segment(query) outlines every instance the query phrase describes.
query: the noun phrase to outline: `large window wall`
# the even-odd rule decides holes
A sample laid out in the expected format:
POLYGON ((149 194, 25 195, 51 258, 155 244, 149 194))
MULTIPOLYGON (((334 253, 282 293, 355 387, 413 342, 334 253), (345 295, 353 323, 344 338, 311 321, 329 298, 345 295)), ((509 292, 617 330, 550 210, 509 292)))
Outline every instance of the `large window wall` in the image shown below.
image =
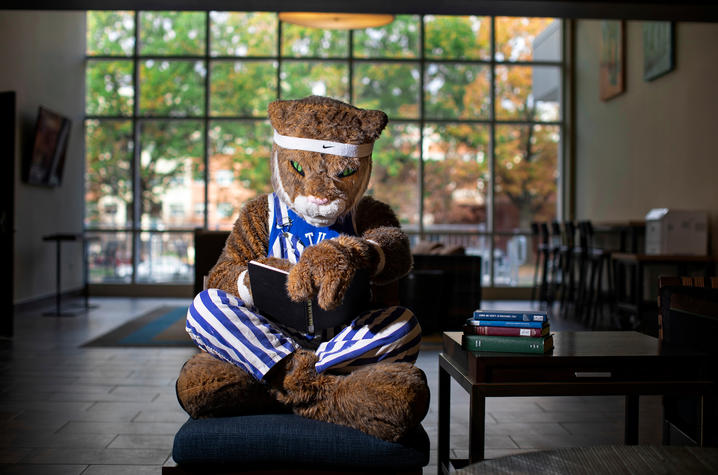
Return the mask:
POLYGON ((384 109, 391 121, 375 146, 373 174, 368 193, 392 205, 413 242, 423 239, 461 245, 485 258, 485 285, 529 285, 533 260, 528 233, 531 221, 552 220, 557 214, 560 145, 563 132, 561 108, 562 74, 561 21, 543 18, 399 15, 385 27, 353 31, 317 30, 279 22, 275 12, 143 12, 105 11, 88 13, 86 123, 86 231, 90 237, 89 269, 91 283, 188 283, 193 278, 192 228, 230 229, 242 202, 271 189, 268 161, 272 135, 265 111, 271 100, 300 98, 311 94, 326 95, 366 108, 384 109))

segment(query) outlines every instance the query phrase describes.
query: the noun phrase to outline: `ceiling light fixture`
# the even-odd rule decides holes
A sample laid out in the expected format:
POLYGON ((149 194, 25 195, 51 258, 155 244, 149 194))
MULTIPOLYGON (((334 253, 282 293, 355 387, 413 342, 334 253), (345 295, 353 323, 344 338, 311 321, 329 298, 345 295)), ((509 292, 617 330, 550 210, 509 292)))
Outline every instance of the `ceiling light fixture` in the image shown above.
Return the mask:
POLYGON ((281 21, 298 25, 316 28, 329 29, 359 29, 383 26, 390 23, 394 20, 394 15, 388 14, 339 13, 299 12, 279 12, 279 18, 281 21))

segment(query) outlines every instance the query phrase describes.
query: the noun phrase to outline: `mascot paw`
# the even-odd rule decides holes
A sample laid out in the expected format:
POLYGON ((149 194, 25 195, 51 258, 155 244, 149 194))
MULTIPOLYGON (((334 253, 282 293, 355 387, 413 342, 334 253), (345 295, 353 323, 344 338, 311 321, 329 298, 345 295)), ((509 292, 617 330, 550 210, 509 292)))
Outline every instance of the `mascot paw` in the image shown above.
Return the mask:
POLYGON ((299 302, 309 300, 316 296, 320 307, 326 310, 330 310, 339 306, 354 275, 356 268, 350 253, 336 242, 338 239, 323 241, 316 245, 306 248, 299 261, 290 271, 287 283, 287 289, 291 299, 299 302))
POLYGON ((309 418, 351 427, 387 441, 398 441, 419 425, 428 412, 430 395, 425 375, 422 370, 408 363, 379 363, 358 369, 347 375, 317 374, 314 365, 317 360, 316 355, 305 350, 299 350, 283 361, 268 374, 268 381, 276 398, 293 409, 294 413, 309 418))
POLYGON ((345 376, 339 378, 336 389, 328 400, 323 402, 333 407, 333 422, 355 428, 384 440, 395 442, 401 439, 411 430, 419 425, 428 412, 430 396, 425 374, 422 370, 408 363, 379 363, 356 370, 345 376))
POLYGON ((176 383, 176 393, 181 407, 193 418, 215 417, 265 413, 286 412, 286 408, 280 404, 270 395, 266 386, 245 371, 236 366, 218 359, 205 352, 200 352, 188 360, 182 368, 176 383))
POLYGON ((358 269, 367 268, 374 272, 379 260, 377 250, 365 240, 357 237, 342 235, 337 238, 323 241, 306 249, 298 262, 289 273, 288 288, 290 298, 296 301, 306 301, 316 296, 320 307, 326 310, 330 310, 339 306, 354 275, 358 269))

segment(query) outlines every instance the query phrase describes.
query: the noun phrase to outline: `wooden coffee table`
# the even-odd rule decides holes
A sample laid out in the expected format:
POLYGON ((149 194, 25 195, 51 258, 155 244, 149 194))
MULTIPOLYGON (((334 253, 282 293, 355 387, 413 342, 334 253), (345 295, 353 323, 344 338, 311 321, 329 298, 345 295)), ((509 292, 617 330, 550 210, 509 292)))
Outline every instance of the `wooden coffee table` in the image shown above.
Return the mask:
POLYGON ((450 377, 454 379, 470 394, 469 433, 469 460, 454 461, 456 467, 484 460, 485 414, 485 397, 613 395, 625 395, 625 444, 632 445, 638 444, 638 419, 639 395, 697 394, 701 397, 713 388, 713 383, 708 375, 708 359, 705 354, 683 350, 661 349, 657 339, 641 333, 630 331, 609 332, 553 332, 554 348, 552 353, 544 355, 464 351, 461 346, 461 332, 444 332, 443 337, 443 351, 439 356, 439 413, 438 468, 439 474, 449 472, 450 377))

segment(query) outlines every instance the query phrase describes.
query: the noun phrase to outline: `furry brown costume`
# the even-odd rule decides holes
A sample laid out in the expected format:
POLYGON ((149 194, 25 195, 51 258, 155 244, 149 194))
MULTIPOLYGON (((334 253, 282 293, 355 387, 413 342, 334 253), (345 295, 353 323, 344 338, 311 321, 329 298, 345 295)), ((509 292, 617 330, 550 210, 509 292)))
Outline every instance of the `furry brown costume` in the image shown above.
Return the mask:
MULTIPOLYGON (((248 261, 255 260, 289 270, 288 293, 293 300, 303 301, 316 296, 321 307, 331 309, 340 304, 351 279, 358 269, 369 269, 374 284, 388 284, 409 272, 411 261, 408 239, 400 229, 397 218, 388 206, 369 197, 361 197, 367 187, 371 170, 371 154, 358 158, 283 148, 274 144, 272 151, 272 182, 276 194, 308 222, 316 226, 328 225, 352 211, 358 236, 341 235, 306 248, 296 264, 267 255, 269 235, 267 196, 261 196, 243 205, 219 260, 209 274, 208 285, 251 301, 251 283, 246 272, 248 261)), ((314 366, 318 357, 310 351, 299 349, 274 366, 261 383, 239 368, 203 354, 196 355, 183 368, 177 383, 177 392, 181 405, 193 417, 227 414, 244 414, 272 408, 277 402, 303 416, 353 427, 386 440, 398 440, 421 421, 428 410, 429 394, 423 371, 408 363, 377 363, 345 375, 317 373, 314 366)), ((280 135, 304 137, 358 145, 375 141, 387 123, 387 116, 381 111, 362 110, 332 99, 313 96, 302 100, 272 102, 269 107, 269 120, 280 135)))

